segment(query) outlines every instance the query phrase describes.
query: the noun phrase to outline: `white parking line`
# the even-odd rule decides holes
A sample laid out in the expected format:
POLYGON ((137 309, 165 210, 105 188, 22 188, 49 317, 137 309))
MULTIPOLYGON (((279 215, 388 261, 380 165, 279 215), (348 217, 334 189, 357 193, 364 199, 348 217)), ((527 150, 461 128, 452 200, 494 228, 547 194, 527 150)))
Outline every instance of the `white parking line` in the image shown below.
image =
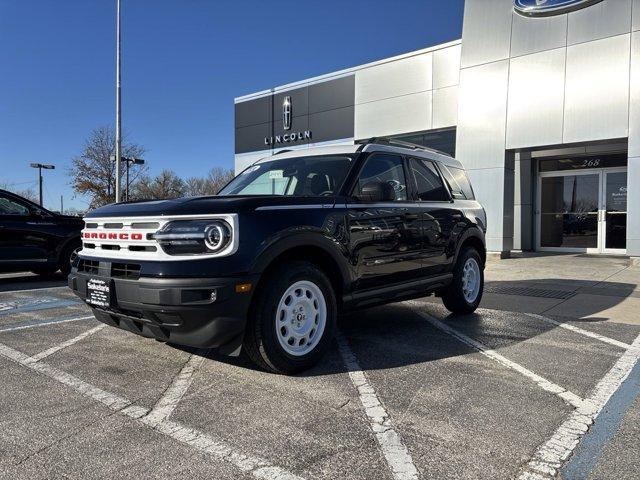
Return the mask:
POLYGON ((460 341, 477 350, 482 354, 495 361, 519 373, 533 381, 542 389, 559 397, 569 404, 577 408, 582 407, 584 403, 584 400, 572 392, 540 376, 517 363, 510 360, 476 340, 454 329, 448 325, 433 317, 422 312, 416 312, 423 318, 437 328, 449 334, 460 341))
POLYGON ((528 316, 551 324, 565 329, 600 341, 626 350, 632 347, 631 345, 596 333, 582 329, 582 328, 566 323, 559 322, 550 318, 538 314, 524 313, 528 316))
POLYGON ((0 355, 28 368, 36 371, 72 388, 81 394, 99 402, 114 410, 120 410, 130 405, 130 401, 119 396, 101 389, 85 382, 44 362, 36 362, 29 356, 0 343, 0 355))
POLYGON ((49 320, 31 320, 11 325, 4 327, 0 327, 0 333, 20 330, 43 326, 72 322, 83 320, 92 319, 96 318, 92 315, 88 316, 77 317, 49 320))
POLYGON ((192 382, 193 376, 202 364, 207 352, 206 350, 191 355, 186 363, 170 385, 156 403, 145 419, 145 423, 152 425, 156 425, 168 419, 182 399, 192 382))
POLYGON ((55 353, 76 343, 101 330, 107 325, 101 324, 87 331, 82 333, 77 336, 41 352, 31 357, 32 362, 37 362, 55 353))
POLYGON ((352 382, 358 391, 359 397, 372 429, 379 444, 385 459, 391 470, 393 478, 398 480, 418 479, 418 473, 411 456, 398 433, 393 429, 389 415, 376 394, 374 389, 369 383, 356 358, 343 335, 339 333, 337 337, 340 352, 352 382))
POLYGON ((638 336, 629 348, 596 386, 592 394, 587 400, 584 407, 576 409, 547 442, 540 446, 529 463, 519 477, 520 480, 546 479, 554 478, 563 462, 567 460, 609 400, 629 375, 640 357, 640 336, 638 336))
POLYGON ((34 362, 32 358, 25 354, 0 343, 0 354, 10 360, 25 367, 35 371, 72 388, 79 393, 95 400, 105 405, 111 409, 119 412, 156 431, 220 460, 230 463, 245 473, 264 480, 304 480, 304 479, 282 468, 273 465, 264 459, 243 454, 224 442, 200 431, 184 426, 178 422, 166 420, 156 424, 151 424, 144 420, 150 409, 133 404, 127 399, 101 389, 79 379, 44 362, 34 362))

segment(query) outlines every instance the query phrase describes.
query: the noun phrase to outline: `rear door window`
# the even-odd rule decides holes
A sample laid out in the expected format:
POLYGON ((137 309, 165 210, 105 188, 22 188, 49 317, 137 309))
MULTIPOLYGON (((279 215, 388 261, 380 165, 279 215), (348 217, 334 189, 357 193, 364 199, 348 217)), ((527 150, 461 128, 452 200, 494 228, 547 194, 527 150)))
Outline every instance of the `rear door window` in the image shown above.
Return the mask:
POLYGON ((471 200, 475 199, 475 196, 472 187, 465 170, 460 168, 440 164, 440 168, 444 177, 448 184, 454 197, 454 198, 471 200))
POLYGON ((416 193, 419 199, 423 201, 448 201, 449 197, 445 189, 443 181, 433 163, 427 160, 411 158, 409 162, 415 182, 416 193))

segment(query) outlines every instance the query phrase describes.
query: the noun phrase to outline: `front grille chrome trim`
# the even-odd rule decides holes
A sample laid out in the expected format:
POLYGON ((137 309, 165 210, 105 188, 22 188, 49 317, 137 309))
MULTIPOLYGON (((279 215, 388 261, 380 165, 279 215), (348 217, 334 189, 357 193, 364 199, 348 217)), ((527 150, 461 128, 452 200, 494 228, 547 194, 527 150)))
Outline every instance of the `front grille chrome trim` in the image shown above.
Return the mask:
POLYGON ((214 258, 232 255, 237 251, 239 244, 239 222, 237 214, 211 214, 207 215, 184 215, 153 217, 93 217, 85 219, 86 228, 82 230, 83 249, 78 253, 81 257, 133 261, 169 261, 200 260, 206 258, 214 258), (221 252, 187 255, 170 255, 165 253, 153 235, 160 230, 168 223, 175 220, 224 220, 232 227, 232 241, 221 252), (136 239, 85 238, 85 233, 93 233, 111 235, 121 233, 135 235, 136 239), (117 224, 122 224, 122 228, 113 228, 117 224))

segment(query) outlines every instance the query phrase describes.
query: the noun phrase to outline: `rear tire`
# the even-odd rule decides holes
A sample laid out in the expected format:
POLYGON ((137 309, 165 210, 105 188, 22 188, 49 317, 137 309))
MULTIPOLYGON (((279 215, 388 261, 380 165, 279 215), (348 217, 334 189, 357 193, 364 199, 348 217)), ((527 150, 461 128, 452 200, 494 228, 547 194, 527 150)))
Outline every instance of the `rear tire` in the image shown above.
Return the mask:
POLYGON ((76 243, 66 247, 62 254, 61 259, 60 270, 63 276, 67 277, 71 271, 72 263, 76 256, 78 252, 82 247, 81 245, 76 243))
POLYGON ((294 374, 310 368, 320 361, 329 347, 334 334, 337 316, 337 303, 333 287, 325 274, 317 267, 309 262, 293 261, 281 265, 264 279, 250 310, 243 345, 243 350, 252 362, 262 369, 279 374, 294 374))
POLYGON ((453 273, 453 280, 450 286, 445 289, 442 293, 442 299, 445 307, 454 314, 469 314, 474 312, 477 308, 481 301, 484 287, 484 273, 483 264, 480 256, 476 249, 472 247, 465 247, 460 252, 453 273))

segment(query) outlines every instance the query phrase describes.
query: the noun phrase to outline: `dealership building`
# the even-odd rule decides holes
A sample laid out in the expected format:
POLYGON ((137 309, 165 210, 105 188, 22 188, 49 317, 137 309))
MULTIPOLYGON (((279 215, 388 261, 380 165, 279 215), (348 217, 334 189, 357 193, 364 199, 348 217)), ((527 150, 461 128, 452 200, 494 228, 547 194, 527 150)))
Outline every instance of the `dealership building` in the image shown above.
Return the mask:
POLYGON ((462 39, 371 63, 235 98, 235 167, 238 172, 258 159, 283 149, 302 149, 325 144, 347 143, 385 135, 454 154, 467 168, 478 199, 484 204, 488 217, 487 246, 490 251, 506 255, 513 250, 578 252, 640 256, 640 0, 465 0, 462 39))

